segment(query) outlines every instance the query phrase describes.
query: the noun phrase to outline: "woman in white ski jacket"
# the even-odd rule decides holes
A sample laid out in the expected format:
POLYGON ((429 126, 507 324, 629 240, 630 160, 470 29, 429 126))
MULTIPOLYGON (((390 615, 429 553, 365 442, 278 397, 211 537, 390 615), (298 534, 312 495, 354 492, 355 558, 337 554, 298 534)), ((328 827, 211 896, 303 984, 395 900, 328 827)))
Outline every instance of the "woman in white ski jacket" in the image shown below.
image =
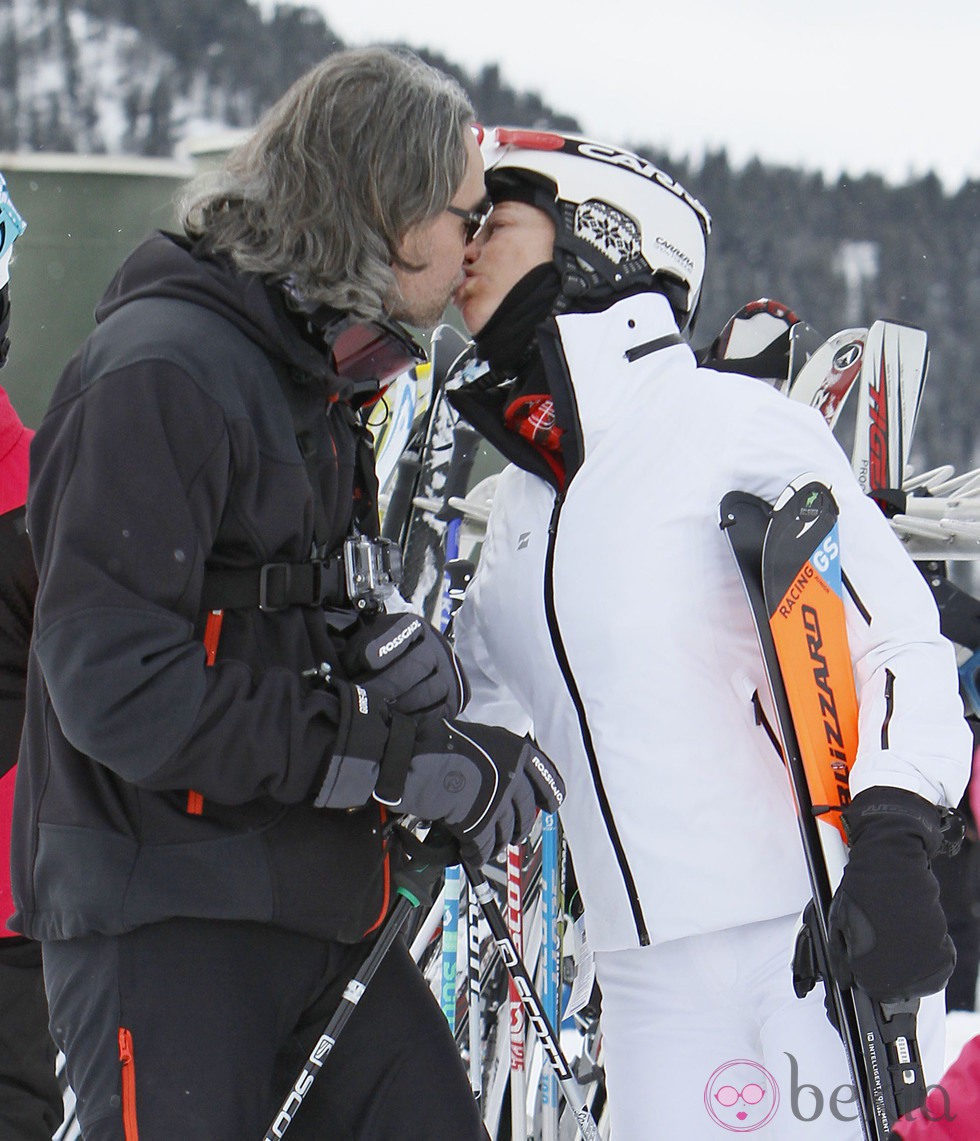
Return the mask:
MULTIPOLYGON (((558 135, 497 129, 483 141, 494 212, 484 235, 468 248, 466 281, 455 296, 480 357, 453 398, 457 408, 513 462, 500 476, 479 570, 455 623, 455 638, 473 693, 466 715, 528 731, 561 766, 569 789, 561 814, 571 848, 603 998, 602 1023, 614 1139, 718 1137, 720 1128, 781 1137, 862 1137, 840 1040, 824 1016, 821 986, 799 1001, 790 968, 794 928, 810 894, 789 782, 770 727, 774 722, 758 643, 731 551, 719 526, 719 501, 734 489, 774 502, 790 481, 809 471, 831 487, 839 506, 842 561, 853 592, 845 608, 860 709, 860 748, 850 777, 852 857, 831 918, 845 966, 871 995, 882 1000, 941 992, 954 961, 928 860, 939 845, 941 810, 957 804, 968 773, 970 741, 958 696, 953 648, 941 637, 930 592, 873 502, 863 495, 822 417, 756 380, 699 367, 682 332, 697 308, 710 221, 704 208, 670 177, 628 151, 558 135)), ((922 1006, 918 1023, 928 1079, 942 1072, 942 993, 922 1006)))

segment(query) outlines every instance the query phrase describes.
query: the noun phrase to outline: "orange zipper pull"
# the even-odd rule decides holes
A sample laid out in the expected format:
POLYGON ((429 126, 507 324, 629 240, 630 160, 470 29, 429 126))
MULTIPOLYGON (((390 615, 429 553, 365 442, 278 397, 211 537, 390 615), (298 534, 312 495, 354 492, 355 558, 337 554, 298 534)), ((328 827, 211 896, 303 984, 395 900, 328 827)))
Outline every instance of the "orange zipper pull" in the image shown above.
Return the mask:
POLYGON ((125 1141, 138 1141, 138 1130, 136 1108, 136 1087, 134 1053, 132 1034, 128 1029, 120 1027, 118 1032, 119 1056, 121 1064, 122 1114, 125 1141))

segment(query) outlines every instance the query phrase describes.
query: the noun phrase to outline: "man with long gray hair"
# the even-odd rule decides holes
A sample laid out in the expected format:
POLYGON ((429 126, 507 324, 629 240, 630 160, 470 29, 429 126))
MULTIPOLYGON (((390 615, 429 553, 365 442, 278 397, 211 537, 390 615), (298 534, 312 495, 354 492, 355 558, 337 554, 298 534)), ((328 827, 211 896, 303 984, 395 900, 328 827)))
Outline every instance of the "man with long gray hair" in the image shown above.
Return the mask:
MULTIPOLYGON (((97 327, 67 366, 33 444, 29 523, 40 580, 18 783, 13 857, 16 929, 42 942, 53 1035, 64 1052, 86 1141, 235 1141, 262 1136, 340 999, 346 981, 387 916, 403 847, 391 810, 443 823, 469 858, 481 860, 529 829, 537 805, 553 811, 562 782, 527 738, 457 721, 467 689, 447 642, 415 616, 386 610, 387 549, 378 534, 373 456, 357 410, 419 355, 404 322, 435 323, 462 278, 463 255, 486 217, 482 168, 467 99, 455 83, 407 53, 371 49, 333 55, 297 82, 217 172, 190 186, 181 209, 183 234, 155 234, 122 265, 97 310, 97 327)), ((446 1021, 403 945, 393 946, 290 1127, 290 1138, 468 1139, 485 1135, 446 1021)))

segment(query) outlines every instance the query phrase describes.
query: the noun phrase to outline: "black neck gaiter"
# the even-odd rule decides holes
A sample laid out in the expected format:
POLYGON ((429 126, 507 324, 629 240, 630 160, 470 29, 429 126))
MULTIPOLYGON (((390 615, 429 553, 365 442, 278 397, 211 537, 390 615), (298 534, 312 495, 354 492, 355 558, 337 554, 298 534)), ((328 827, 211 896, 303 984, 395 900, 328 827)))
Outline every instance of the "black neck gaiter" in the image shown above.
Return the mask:
POLYGON ((560 278, 556 267, 550 262, 533 268, 510 290, 486 325, 474 339, 480 357, 488 362, 498 381, 522 375, 536 354, 534 350, 534 334, 536 327, 551 314, 560 289, 560 278))

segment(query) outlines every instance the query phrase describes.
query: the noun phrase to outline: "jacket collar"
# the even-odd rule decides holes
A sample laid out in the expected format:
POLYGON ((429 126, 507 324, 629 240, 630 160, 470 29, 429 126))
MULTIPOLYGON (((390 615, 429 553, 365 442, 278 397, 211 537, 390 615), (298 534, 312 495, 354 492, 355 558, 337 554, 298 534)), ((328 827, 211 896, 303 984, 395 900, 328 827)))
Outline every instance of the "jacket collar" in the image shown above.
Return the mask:
MULTIPOLYGON (((548 319, 538 328, 538 340, 548 385, 565 432, 562 443, 569 480, 602 432, 626 416, 633 415, 663 367, 663 358, 684 355, 693 373, 696 363, 692 349, 680 337, 668 301, 658 293, 636 293, 597 313, 567 313, 548 319)), ((499 388, 481 390, 477 383, 452 391, 450 399, 464 417, 510 461, 554 484, 546 465, 531 446, 503 426, 504 395, 499 388)))
MULTIPOLYGON (((554 319, 563 359, 564 384, 568 387, 584 455, 606 429, 643 405, 668 359, 676 363, 678 355, 687 358, 693 371, 695 363, 693 353, 680 336, 668 302, 661 294, 641 293, 625 298, 601 312, 560 315, 554 319)), ((549 374, 549 382, 558 385, 563 379, 549 374)), ((556 370, 554 363, 549 371, 552 375, 556 370)))

